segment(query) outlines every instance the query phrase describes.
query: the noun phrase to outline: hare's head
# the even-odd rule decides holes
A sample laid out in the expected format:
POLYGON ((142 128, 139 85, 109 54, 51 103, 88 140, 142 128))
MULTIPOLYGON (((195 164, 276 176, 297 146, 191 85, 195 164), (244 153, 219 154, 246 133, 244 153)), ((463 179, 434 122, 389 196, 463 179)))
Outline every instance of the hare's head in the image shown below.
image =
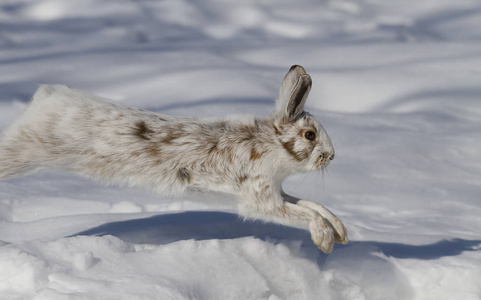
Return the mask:
POLYGON ((310 91, 312 83, 311 77, 306 72, 302 66, 294 65, 290 69, 283 80, 281 87, 276 109, 273 115, 274 121, 274 130, 283 148, 284 153, 288 158, 286 164, 300 171, 306 171, 322 169, 334 158, 334 149, 329 137, 320 123, 315 117, 304 111, 304 105, 310 91))

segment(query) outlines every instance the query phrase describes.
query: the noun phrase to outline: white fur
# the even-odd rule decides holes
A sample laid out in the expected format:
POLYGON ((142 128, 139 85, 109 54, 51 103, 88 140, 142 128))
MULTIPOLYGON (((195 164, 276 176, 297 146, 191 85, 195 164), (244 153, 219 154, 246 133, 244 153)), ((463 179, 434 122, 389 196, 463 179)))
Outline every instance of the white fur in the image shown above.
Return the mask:
POLYGON ((311 79, 300 66, 292 66, 283 81, 276 109, 271 117, 264 119, 249 117, 221 120, 171 117, 121 105, 81 91, 58 85, 40 87, 24 113, 6 132, 0 147, 0 179, 8 178, 34 172, 44 168, 59 167, 104 182, 140 187, 162 193, 181 194, 186 192, 211 191, 231 194, 239 200, 239 212, 242 216, 285 224, 304 224, 309 227, 313 241, 322 251, 332 252, 334 242, 347 243, 347 232, 341 221, 327 209, 319 204, 286 195, 282 190, 281 183, 289 175, 296 172, 304 172, 325 167, 334 156, 334 150, 327 134, 318 121, 303 110, 311 85, 311 79), (314 138, 307 138, 307 131, 314 133, 314 138))

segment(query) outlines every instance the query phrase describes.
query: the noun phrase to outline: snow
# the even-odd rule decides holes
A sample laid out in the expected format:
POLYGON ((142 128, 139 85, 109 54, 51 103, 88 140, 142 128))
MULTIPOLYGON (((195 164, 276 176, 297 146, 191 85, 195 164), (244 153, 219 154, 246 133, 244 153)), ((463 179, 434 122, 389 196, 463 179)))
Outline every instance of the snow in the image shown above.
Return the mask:
POLYGON ((303 0, 224 1, 212 0, 115 1, 5 0, 0 3, 0 130, 4 130, 22 111, 39 83, 63 83, 133 106, 172 115, 223 116, 230 114, 270 114, 282 78, 292 64, 302 64, 314 80, 306 109, 321 119, 333 142, 337 156, 326 172, 294 175, 284 182, 285 192, 326 205, 343 220, 349 232, 350 244, 336 247, 331 255, 322 254, 310 240, 308 230, 239 220, 230 204, 219 199, 176 199, 127 188, 101 186, 78 176, 57 171, 48 171, 0 182, 0 299, 440 299, 481 299, 481 290, 481 56, 481 4, 474 0, 451 1, 303 0))

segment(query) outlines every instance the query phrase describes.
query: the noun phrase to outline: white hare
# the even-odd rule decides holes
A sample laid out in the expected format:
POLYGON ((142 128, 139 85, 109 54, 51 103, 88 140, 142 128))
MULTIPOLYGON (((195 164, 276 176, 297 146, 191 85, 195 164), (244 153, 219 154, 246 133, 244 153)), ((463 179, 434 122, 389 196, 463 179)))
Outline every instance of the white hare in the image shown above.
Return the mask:
POLYGON ((341 221, 322 205, 290 196, 283 192, 281 183, 290 174, 324 168, 334 157, 334 150, 330 140, 319 121, 302 109, 311 88, 311 79, 302 66, 292 66, 282 83, 276 109, 268 119, 251 117, 221 120, 172 117, 125 106, 87 93, 60 85, 44 85, 39 88, 23 115, 4 133, 4 138, 0 145, 0 180, 33 172, 49 167, 58 167, 101 181, 145 188, 158 192, 178 194, 191 191, 211 191, 233 194, 238 200, 239 212, 243 217, 294 225, 299 224, 308 225, 313 242, 324 252, 331 253, 334 242, 347 243, 347 232, 341 221))

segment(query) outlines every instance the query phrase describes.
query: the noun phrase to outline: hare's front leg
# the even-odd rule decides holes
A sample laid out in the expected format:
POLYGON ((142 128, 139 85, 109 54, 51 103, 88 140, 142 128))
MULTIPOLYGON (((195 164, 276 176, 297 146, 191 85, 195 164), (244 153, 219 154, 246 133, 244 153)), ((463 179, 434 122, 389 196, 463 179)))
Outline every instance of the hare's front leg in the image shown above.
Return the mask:
POLYGON ((330 211, 322 205, 314 202, 313 201, 303 200, 297 198, 286 194, 283 191, 282 194, 285 200, 291 203, 296 204, 303 207, 309 208, 317 212, 324 218, 328 220, 334 229, 335 237, 335 241, 342 244, 348 244, 348 238, 347 231, 344 225, 340 219, 330 211))
POLYGON ((342 222, 339 218, 326 208, 322 205, 311 201, 305 200, 299 200, 297 203, 298 205, 310 208, 320 213, 323 217, 329 221, 334 229, 335 233, 335 240, 337 243, 346 244, 348 243, 348 237, 347 230, 342 222))
POLYGON ((257 199, 256 203, 249 201, 244 202, 240 209, 240 213, 246 217, 270 221, 282 224, 289 225, 303 224, 308 225, 311 234, 311 238, 318 248, 327 254, 332 252, 335 240, 335 233, 330 222, 326 219, 318 212, 310 208, 279 199, 275 202, 271 199, 264 201, 261 199, 257 199))

